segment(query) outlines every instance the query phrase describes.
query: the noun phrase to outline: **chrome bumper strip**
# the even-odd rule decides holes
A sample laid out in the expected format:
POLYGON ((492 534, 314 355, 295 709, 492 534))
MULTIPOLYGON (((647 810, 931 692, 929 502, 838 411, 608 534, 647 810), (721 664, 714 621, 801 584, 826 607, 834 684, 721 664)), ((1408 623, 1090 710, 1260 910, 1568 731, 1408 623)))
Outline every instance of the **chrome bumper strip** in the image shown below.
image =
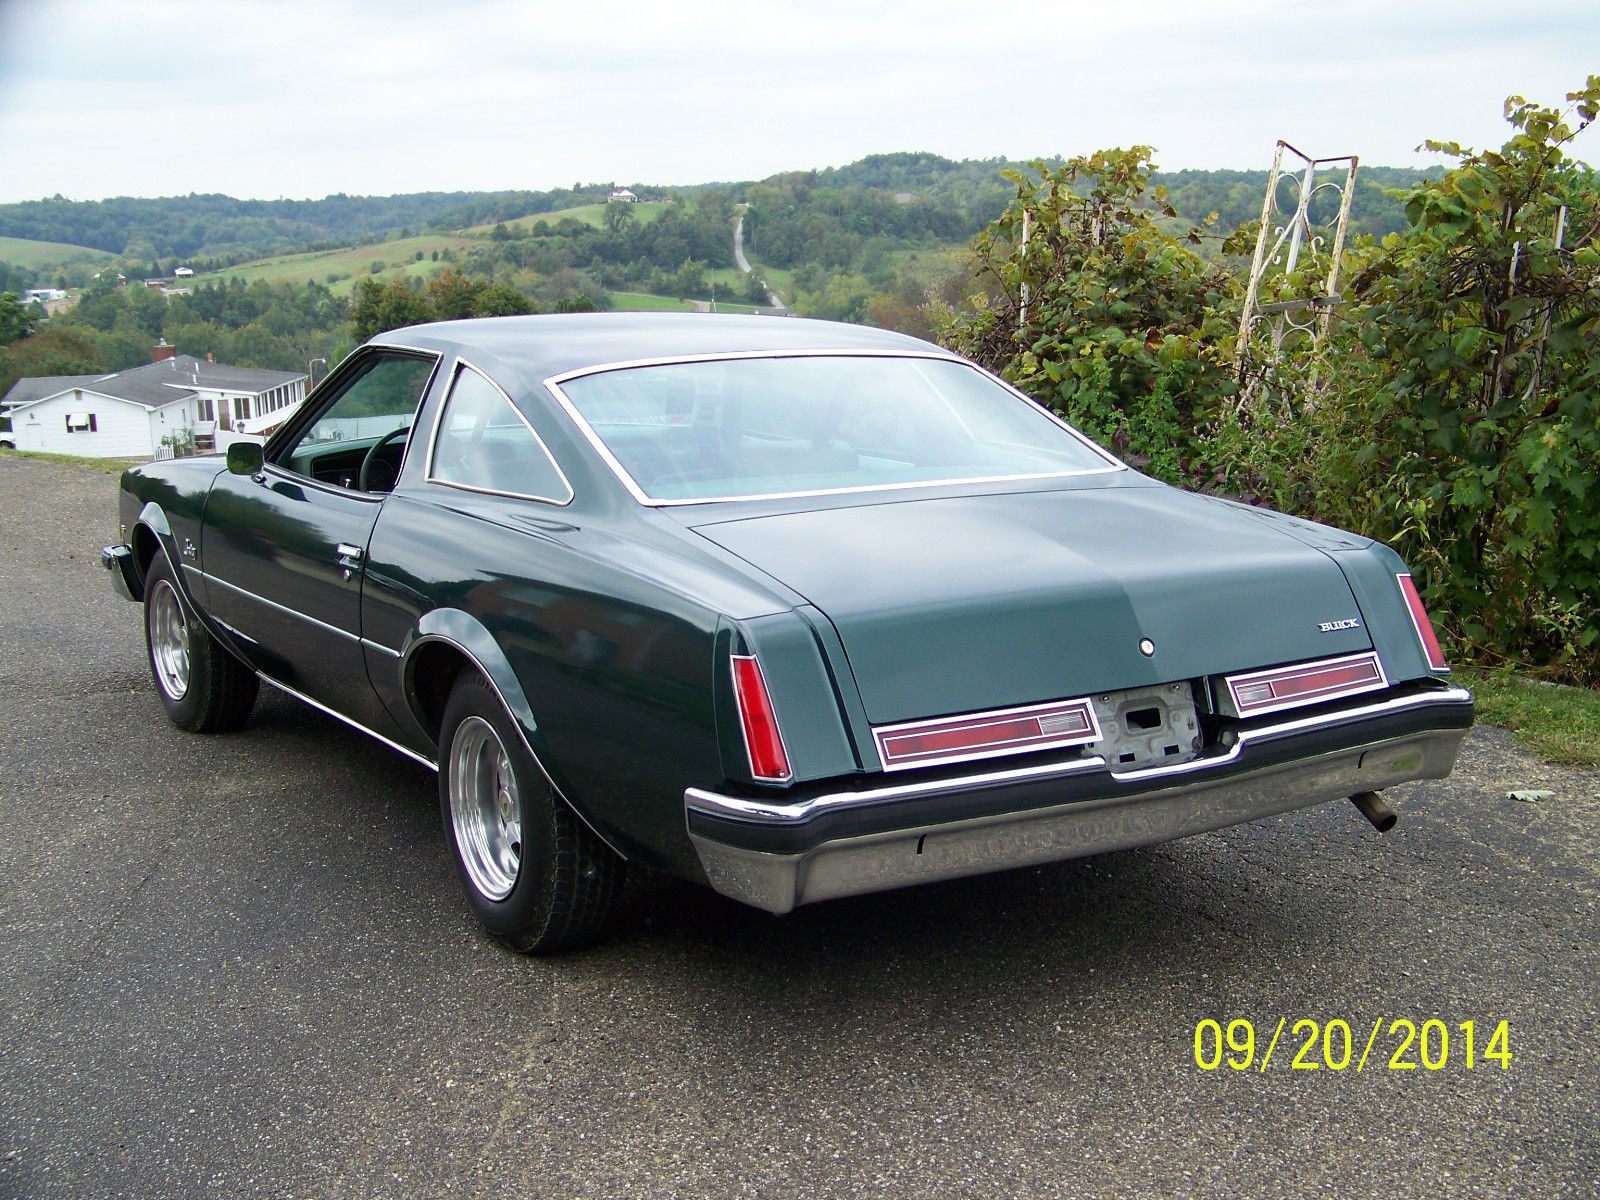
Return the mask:
POLYGON ((691 788, 684 794, 690 836, 711 886, 723 894, 778 914, 800 904, 1148 845, 1420 779, 1445 777, 1454 765, 1466 725, 1351 738, 1351 744, 1250 769, 1226 770, 1250 745, 1313 734, 1351 722, 1426 714, 1429 710, 1470 706, 1471 693, 1452 687, 1248 730, 1223 754, 1170 767, 1115 774, 1098 758, 814 797, 790 804, 755 801, 691 788), (1070 786, 1096 774, 1132 788, 1109 796, 931 823, 913 823, 828 839, 798 853, 779 853, 732 844, 713 835, 695 815, 756 827, 793 826, 827 815, 1003 787, 1070 786))
POLYGON ((132 554, 131 548, 125 544, 118 544, 102 548, 101 563, 112 575, 115 592, 124 599, 137 602, 142 599, 142 586, 132 554))

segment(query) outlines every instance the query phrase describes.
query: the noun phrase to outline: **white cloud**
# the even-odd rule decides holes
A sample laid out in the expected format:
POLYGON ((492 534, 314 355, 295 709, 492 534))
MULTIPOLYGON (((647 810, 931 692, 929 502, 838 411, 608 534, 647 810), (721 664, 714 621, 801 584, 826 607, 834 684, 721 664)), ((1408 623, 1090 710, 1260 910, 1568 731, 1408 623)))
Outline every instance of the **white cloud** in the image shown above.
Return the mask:
POLYGON ((841 0, 732 0, 418 3, 411 0, 36 0, 0 2, 0 199, 219 191, 255 197, 555 186, 580 180, 690 183, 841 163, 878 150, 928 149, 956 157, 1072 153, 1133 141, 1156 145, 1162 166, 1265 166, 1278 136, 1319 154, 1359 153, 1367 163, 1406 163, 1425 136, 1489 145, 1504 139, 1500 100, 1515 91, 1552 103, 1598 65, 1584 60, 1600 42, 1600 11, 1588 0, 1513 10, 1501 4, 1327 0, 1321 3, 1048 3, 1032 0, 860 4, 841 0))

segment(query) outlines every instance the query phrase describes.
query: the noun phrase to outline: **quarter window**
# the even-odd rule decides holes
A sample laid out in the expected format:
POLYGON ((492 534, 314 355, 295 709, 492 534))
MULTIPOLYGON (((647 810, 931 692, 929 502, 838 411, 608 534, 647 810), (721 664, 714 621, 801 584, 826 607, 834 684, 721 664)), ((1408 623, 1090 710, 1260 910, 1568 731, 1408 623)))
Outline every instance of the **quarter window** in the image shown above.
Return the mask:
POLYGON ((429 477, 431 481, 474 490, 513 495, 565 505, 572 497, 572 490, 541 440, 501 390, 473 367, 460 366, 437 428, 429 477))

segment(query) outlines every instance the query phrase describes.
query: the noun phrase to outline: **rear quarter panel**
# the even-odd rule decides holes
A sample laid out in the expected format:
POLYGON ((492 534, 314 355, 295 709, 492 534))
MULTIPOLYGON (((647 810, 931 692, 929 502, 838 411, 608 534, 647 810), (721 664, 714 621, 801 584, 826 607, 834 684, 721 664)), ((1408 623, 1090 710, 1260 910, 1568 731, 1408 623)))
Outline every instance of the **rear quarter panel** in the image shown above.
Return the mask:
MULTIPOLYGON (((548 505, 464 494, 436 499, 395 494, 385 506, 370 544, 363 607, 363 636, 390 649, 404 650, 425 613, 456 609, 486 629, 516 677, 528 701, 533 725, 524 724, 530 745, 561 792, 597 831, 627 856, 651 866, 694 877, 699 869, 684 828, 682 790, 692 783, 714 785, 723 779, 713 696, 718 606, 667 583, 641 565, 662 553, 601 525, 580 525, 548 505)), ((421 730, 404 690, 401 660, 395 657, 372 681, 397 718, 421 730)))

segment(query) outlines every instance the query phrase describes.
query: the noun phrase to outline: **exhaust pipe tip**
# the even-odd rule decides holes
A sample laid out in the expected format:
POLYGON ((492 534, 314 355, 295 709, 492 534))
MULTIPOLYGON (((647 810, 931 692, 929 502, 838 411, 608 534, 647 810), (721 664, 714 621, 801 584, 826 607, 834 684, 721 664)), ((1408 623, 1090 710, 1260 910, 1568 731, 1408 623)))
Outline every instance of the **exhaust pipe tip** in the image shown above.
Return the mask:
POLYGON ((1397 815, 1384 801, 1378 792, 1368 791, 1351 796, 1350 800, 1380 833, 1386 833, 1394 827, 1398 819, 1397 815))

